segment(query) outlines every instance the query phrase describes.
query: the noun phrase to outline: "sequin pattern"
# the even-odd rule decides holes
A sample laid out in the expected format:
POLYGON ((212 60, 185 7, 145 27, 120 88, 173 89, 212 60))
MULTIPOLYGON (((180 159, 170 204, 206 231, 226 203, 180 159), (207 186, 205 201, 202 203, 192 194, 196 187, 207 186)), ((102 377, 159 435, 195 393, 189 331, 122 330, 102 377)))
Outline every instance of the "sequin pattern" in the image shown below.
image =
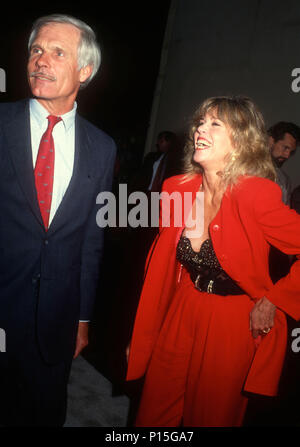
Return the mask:
POLYGON ((183 265, 187 265, 196 268, 200 268, 201 271, 205 267, 212 269, 222 269, 216 256, 212 244, 211 239, 206 239, 202 244, 199 252, 194 251, 191 245, 190 240, 186 237, 182 236, 178 244, 177 249, 177 258, 183 265))
POLYGON ((212 293, 217 293, 221 295, 236 294, 243 294, 244 292, 227 274, 223 269, 216 256, 211 239, 206 239, 202 244, 199 253, 193 250, 190 240, 186 236, 181 236, 177 246, 176 255, 177 260, 187 269, 196 288, 201 291, 206 291, 212 293))

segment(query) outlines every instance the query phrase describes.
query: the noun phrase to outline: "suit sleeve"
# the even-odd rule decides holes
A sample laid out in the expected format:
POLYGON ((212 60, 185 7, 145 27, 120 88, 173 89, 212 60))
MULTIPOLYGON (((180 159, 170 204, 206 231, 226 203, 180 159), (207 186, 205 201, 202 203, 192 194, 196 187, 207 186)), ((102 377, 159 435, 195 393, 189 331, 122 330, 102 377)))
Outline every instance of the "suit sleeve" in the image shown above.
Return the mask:
POLYGON ((81 262, 81 267, 80 290, 81 295, 80 316, 81 321, 90 320, 93 312, 94 304, 97 295, 99 282, 99 278, 101 274, 101 268, 104 246, 104 233, 105 229, 98 226, 96 220, 96 216, 100 206, 96 204, 96 198, 98 194, 103 191, 111 191, 113 177, 113 173, 116 154, 116 148, 115 143, 111 139, 111 146, 106 159, 105 170, 104 168, 105 175, 98 180, 97 184, 97 188, 93 202, 93 206, 87 221, 82 249, 81 262))
POLYGON ((287 254, 296 255, 297 260, 292 266, 288 275, 277 282, 270 288, 266 296, 272 303, 295 319, 300 319, 300 220, 300 216, 283 203, 281 199, 281 190, 275 183, 267 181, 257 193, 254 200, 254 206, 256 218, 264 234, 265 239, 272 245, 287 254))

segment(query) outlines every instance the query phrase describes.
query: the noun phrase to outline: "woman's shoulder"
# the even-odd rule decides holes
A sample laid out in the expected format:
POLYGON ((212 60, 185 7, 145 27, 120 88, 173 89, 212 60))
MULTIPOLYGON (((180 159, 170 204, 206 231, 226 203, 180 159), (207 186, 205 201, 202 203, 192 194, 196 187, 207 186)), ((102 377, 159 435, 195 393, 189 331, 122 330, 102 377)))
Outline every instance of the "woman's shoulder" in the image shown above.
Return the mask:
POLYGON ((267 209, 272 209, 277 208, 283 205, 282 198, 282 193, 281 189, 277 183, 269 179, 260 177, 248 176, 240 179, 231 192, 230 197, 231 202, 237 206, 240 211, 246 209, 249 213, 251 209, 256 213, 266 212, 267 209))
POLYGON ((244 196, 251 197, 255 196, 255 197, 263 195, 263 196, 271 194, 272 195, 276 195, 281 194, 281 189, 277 183, 269 179, 261 177, 253 176, 241 176, 238 180, 237 184, 233 187, 232 191, 235 196, 239 197, 244 196))

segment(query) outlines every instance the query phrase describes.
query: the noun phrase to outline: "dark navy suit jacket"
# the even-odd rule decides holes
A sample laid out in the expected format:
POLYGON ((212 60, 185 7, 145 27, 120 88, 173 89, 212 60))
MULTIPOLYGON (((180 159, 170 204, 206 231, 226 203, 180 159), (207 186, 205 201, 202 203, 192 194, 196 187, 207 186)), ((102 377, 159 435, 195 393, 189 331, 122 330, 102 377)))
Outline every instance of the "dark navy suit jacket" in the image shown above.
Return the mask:
POLYGON ((36 193, 33 168, 30 131, 29 100, 12 103, 0 104, 0 327, 6 331, 6 349, 8 353, 22 350, 22 344, 30 332, 35 332, 40 350, 46 362, 55 363, 67 356, 72 355, 75 345, 78 321, 91 318, 94 301, 97 293, 103 247, 103 230, 96 225, 96 214, 99 208, 96 204, 96 196, 102 191, 110 190, 111 186, 116 149, 113 141, 109 136, 78 115, 75 122, 75 153, 73 174, 68 188, 47 232, 43 226, 36 193))

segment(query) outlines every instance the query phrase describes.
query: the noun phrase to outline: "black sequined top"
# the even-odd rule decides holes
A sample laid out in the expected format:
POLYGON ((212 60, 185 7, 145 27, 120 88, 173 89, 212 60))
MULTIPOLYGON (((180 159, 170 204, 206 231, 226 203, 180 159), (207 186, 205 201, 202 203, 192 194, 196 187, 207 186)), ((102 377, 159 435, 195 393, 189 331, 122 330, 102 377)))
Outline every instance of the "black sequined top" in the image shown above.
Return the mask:
POLYGON ((190 274, 192 280, 198 290, 216 294, 224 296, 229 295, 237 295, 245 293, 227 274, 222 268, 216 256, 211 239, 208 239, 203 242, 199 252, 194 251, 188 238, 182 235, 178 243, 176 253, 176 258, 187 270, 190 274))

